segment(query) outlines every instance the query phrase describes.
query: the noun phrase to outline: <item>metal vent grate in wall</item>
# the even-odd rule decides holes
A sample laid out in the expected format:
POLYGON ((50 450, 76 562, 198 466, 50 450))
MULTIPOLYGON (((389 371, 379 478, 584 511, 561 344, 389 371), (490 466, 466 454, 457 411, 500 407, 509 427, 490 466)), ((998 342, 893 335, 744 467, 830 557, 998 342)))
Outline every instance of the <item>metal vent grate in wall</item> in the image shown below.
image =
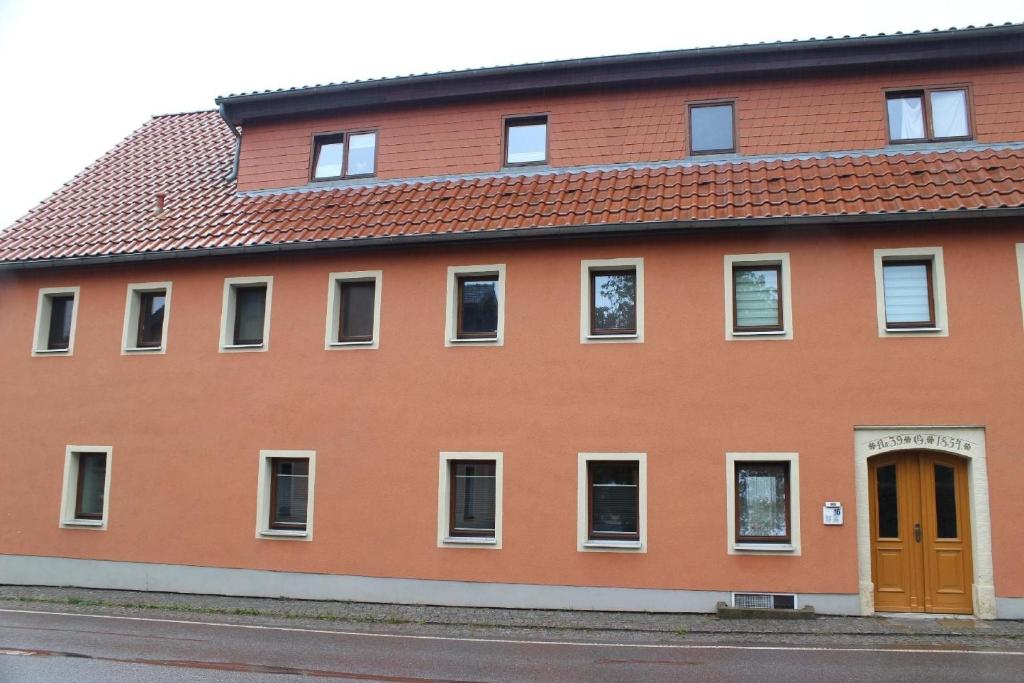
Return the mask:
POLYGON ((733 607, 742 608, 771 609, 796 609, 796 596, 791 594, 747 593, 733 593, 733 607))

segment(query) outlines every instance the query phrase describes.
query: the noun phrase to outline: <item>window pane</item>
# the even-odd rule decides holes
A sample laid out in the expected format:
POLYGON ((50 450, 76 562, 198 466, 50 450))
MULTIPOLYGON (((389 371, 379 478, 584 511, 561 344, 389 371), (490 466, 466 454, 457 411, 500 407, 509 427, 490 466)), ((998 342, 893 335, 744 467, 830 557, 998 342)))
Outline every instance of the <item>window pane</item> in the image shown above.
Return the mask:
POLYGON ((375 170, 375 155, 376 133, 363 133, 349 135, 349 154, 348 165, 346 173, 350 176, 359 175, 372 175, 375 170))
POLYGON ((937 530, 937 538, 958 538, 955 481, 955 472, 953 468, 936 464, 934 468, 935 484, 935 495, 937 530))
POLYGON ((927 323, 931 321, 931 313, 928 268, 926 264, 918 263, 892 263, 883 265, 883 275, 886 319, 887 323, 903 324, 912 323, 927 323))
POLYGON ((339 341, 348 341, 371 340, 373 335, 375 282, 344 282, 340 284, 341 290, 339 341))
POLYGON ((876 468, 877 484, 878 538, 899 538, 899 532, 896 464, 876 468))
POLYGON ((452 484, 454 490, 452 527, 454 531, 468 531, 481 536, 493 536, 495 528, 496 488, 496 465, 492 462, 453 462, 454 480, 452 484))
POLYGON ((693 152, 718 151, 730 151, 734 149, 733 130, 733 105, 715 105, 713 106, 699 106, 690 108, 690 119, 691 147, 693 152))
POLYGON ((889 135, 891 140, 905 140, 925 138, 922 98, 918 94, 909 96, 901 96, 889 97, 887 101, 889 128, 889 135))
POLYGON ((638 533, 638 478, 639 469, 637 462, 589 462, 591 489, 591 531, 600 534, 629 534, 634 535, 638 533))
POLYGON ((768 538, 788 538, 787 515, 787 477, 788 467, 782 463, 762 464, 737 463, 736 468, 736 490, 739 521, 737 534, 741 537, 768 538))
POLYGON ((930 93, 930 100, 933 132, 934 138, 965 137, 969 134, 968 128, 966 106, 966 92, 962 90, 953 90, 949 91, 939 91, 930 93))
POLYGON ((775 268, 734 268, 735 327, 777 327, 781 325, 779 301, 779 269, 775 268))
POLYGON ((460 319, 459 336, 497 336, 498 307, 497 278, 492 279, 459 279, 460 319))
POLYGON ((525 125, 509 124, 507 131, 507 155, 506 164, 520 163, 541 162, 546 159, 546 137, 547 123, 536 123, 525 125))
POLYGON ((79 455, 79 483, 78 502, 76 516, 88 518, 101 518, 103 511, 106 464, 106 455, 102 453, 84 453, 79 455))
POLYGON ((602 272, 596 271, 592 273, 592 332, 610 331, 614 332, 631 333, 636 332, 636 270, 628 271, 612 271, 602 272))
POLYGON ((308 487, 308 460, 274 460, 273 465, 275 507, 273 511, 273 523, 292 526, 305 526, 307 519, 308 487))
POLYGON ((318 151, 314 178, 324 178, 339 177, 342 172, 342 165, 344 153, 344 142, 342 136, 330 136, 317 141, 318 151))
POLYGON ((165 292, 148 292, 140 295, 139 316, 139 326, 137 343, 138 347, 153 346, 159 346, 162 341, 164 312, 165 308, 165 292))
POLYGON ((74 304, 74 296, 54 296, 49 298, 51 307, 47 343, 47 349, 52 350, 65 349, 69 348, 71 326, 74 304))
POLYGON ((235 344, 259 344, 263 342, 266 289, 263 285, 255 287, 236 287, 236 299, 235 344))

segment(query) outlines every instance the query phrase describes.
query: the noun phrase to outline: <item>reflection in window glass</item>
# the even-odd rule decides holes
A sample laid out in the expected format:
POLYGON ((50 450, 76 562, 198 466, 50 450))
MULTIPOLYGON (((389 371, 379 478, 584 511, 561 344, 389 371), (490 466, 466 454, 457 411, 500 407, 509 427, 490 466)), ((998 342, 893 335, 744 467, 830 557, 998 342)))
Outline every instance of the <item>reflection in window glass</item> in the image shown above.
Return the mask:
POLYGON ((483 276, 481 277, 466 277, 458 279, 458 296, 459 316, 457 333, 459 338, 488 337, 497 337, 498 313, 498 282, 496 276, 483 276))
POLYGON ((969 133, 967 117, 966 92, 962 90, 948 90, 930 92, 930 103, 933 133, 934 138, 966 137, 969 133))
POLYGON ((375 290, 375 283, 371 281, 340 282, 340 309, 339 342, 354 341, 372 341, 374 318, 375 290))
POLYGON ((889 131, 890 140, 917 140, 925 138, 923 103, 920 95, 907 95, 903 96, 890 96, 887 100, 889 131))
POLYGON ((376 134, 371 132, 349 135, 348 165, 346 171, 346 176, 372 175, 375 170, 375 156, 376 134))
POLYGON ((316 165, 314 173, 314 179, 336 178, 342 176, 342 169, 344 153, 344 137, 339 135, 317 137, 316 146, 316 165))
POLYGON ((605 462, 596 461, 588 463, 591 489, 591 537, 622 537, 633 538, 638 537, 639 466, 637 462, 605 462))
POLYGON ((76 517, 87 519, 101 519, 103 513, 104 495, 106 472, 106 453, 80 453, 79 457, 78 484, 76 517))
POLYGON ((545 120, 520 123, 510 121, 507 126, 507 149, 506 164, 535 163, 546 161, 546 142, 547 124, 545 120))
POLYGON ((278 527, 304 529, 307 521, 309 465, 308 459, 296 460, 274 459, 271 464, 272 468, 272 497, 273 501, 271 527, 278 527))
POLYGON ((636 334, 636 270, 624 271, 591 271, 592 319, 591 334, 636 334))
POLYGON ((789 537, 787 514, 788 478, 788 465, 784 463, 736 463, 736 491, 738 520, 737 531, 737 538, 772 540, 783 540, 789 537))
POLYGON ((888 262, 883 265, 883 279, 886 321, 887 326, 901 326, 927 325, 932 323, 932 315, 930 291, 930 276, 928 264, 920 262, 897 262, 888 262))
POLYGON ((455 535, 466 535, 488 537, 493 537, 495 532, 496 486, 496 464, 492 461, 484 462, 452 461, 453 479, 451 483, 453 495, 452 508, 451 533, 455 535))
POLYGON ((139 325, 136 346, 141 348, 148 347, 159 347, 162 342, 164 313, 166 297, 164 292, 144 292, 139 295, 139 325))
POLYGON ((719 151, 723 152, 732 151, 735 147, 734 143, 733 108, 731 104, 696 106, 690 108, 690 120, 691 150, 695 153, 719 151))
POLYGON ((734 267, 735 325, 736 329, 769 329, 782 327, 779 302, 779 283, 780 267, 734 267))

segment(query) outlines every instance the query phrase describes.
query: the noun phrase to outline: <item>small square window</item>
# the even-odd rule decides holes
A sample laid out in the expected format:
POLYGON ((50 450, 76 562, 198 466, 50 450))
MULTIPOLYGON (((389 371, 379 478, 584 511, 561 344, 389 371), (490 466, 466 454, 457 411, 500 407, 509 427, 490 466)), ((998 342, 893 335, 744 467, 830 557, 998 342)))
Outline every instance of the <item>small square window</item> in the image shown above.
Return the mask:
POLYGON ((734 288, 733 286, 734 331, 740 332, 763 331, 780 331, 784 329, 781 304, 782 278, 782 264, 773 265, 733 266, 734 288))
POLYGON ((505 122, 505 165, 510 166, 534 164, 544 164, 547 160, 547 116, 542 116, 508 118, 505 122))
POLYGON ((496 526, 496 463, 492 460, 450 460, 449 464, 450 480, 449 484, 450 500, 449 528, 448 533, 450 537, 465 537, 494 538, 496 526))
POLYGON ((971 138, 967 92, 964 88, 945 88, 890 92, 886 94, 886 103, 890 142, 914 142, 965 139, 971 138))
POLYGON ((64 483, 61 504, 60 526, 67 528, 87 528, 106 529, 110 481, 110 465, 112 454, 112 448, 103 446, 68 446, 65 455, 64 483))
POLYGON ((256 536, 263 537, 302 540, 312 540, 314 475, 315 471, 315 451, 275 451, 265 450, 260 452, 260 468, 258 480, 257 519, 256 536))
POLYGON ((886 329, 923 328, 934 328, 936 324, 932 278, 932 260, 891 260, 885 259, 883 263, 883 281, 886 329))
POLYGON ((791 540, 790 521, 789 462, 735 462, 735 506, 736 514, 735 543, 776 543, 789 544, 791 540))
POLYGON ((376 152, 376 132, 335 133, 314 136, 313 168, 312 179, 316 181, 372 176, 375 172, 376 152))
POLYGON ((736 151, 735 141, 734 103, 722 103, 694 104, 689 106, 690 124, 690 154, 731 153, 736 151))
POLYGON ((591 325, 590 334, 595 335, 635 335, 637 331, 636 298, 636 269, 624 269, 622 270, 591 270, 590 275, 591 307, 591 325))
POLYGON ((486 275, 474 276, 458 276, 458 304, 457 339, 492 339, 497 338, 498 322, 498 275, 486 275))
POLYGON ((39 290, 39 297, 32 351, 33 355, 70 355, 73 351, 77 313, 78 287, 69 288, 46 288, 39 290))

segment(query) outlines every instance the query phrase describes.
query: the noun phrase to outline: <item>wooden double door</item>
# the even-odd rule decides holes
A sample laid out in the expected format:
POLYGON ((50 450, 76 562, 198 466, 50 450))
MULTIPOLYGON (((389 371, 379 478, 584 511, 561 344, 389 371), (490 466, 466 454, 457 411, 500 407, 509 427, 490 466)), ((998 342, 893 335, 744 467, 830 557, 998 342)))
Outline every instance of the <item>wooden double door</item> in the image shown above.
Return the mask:
POLYGON ((879 611, 969 614, 973 612, 972 587, 973 580, 966 462, 958 457, 933 452, 921 451, 877 456, 869 460, 872 573, 875 609, 879 611))

